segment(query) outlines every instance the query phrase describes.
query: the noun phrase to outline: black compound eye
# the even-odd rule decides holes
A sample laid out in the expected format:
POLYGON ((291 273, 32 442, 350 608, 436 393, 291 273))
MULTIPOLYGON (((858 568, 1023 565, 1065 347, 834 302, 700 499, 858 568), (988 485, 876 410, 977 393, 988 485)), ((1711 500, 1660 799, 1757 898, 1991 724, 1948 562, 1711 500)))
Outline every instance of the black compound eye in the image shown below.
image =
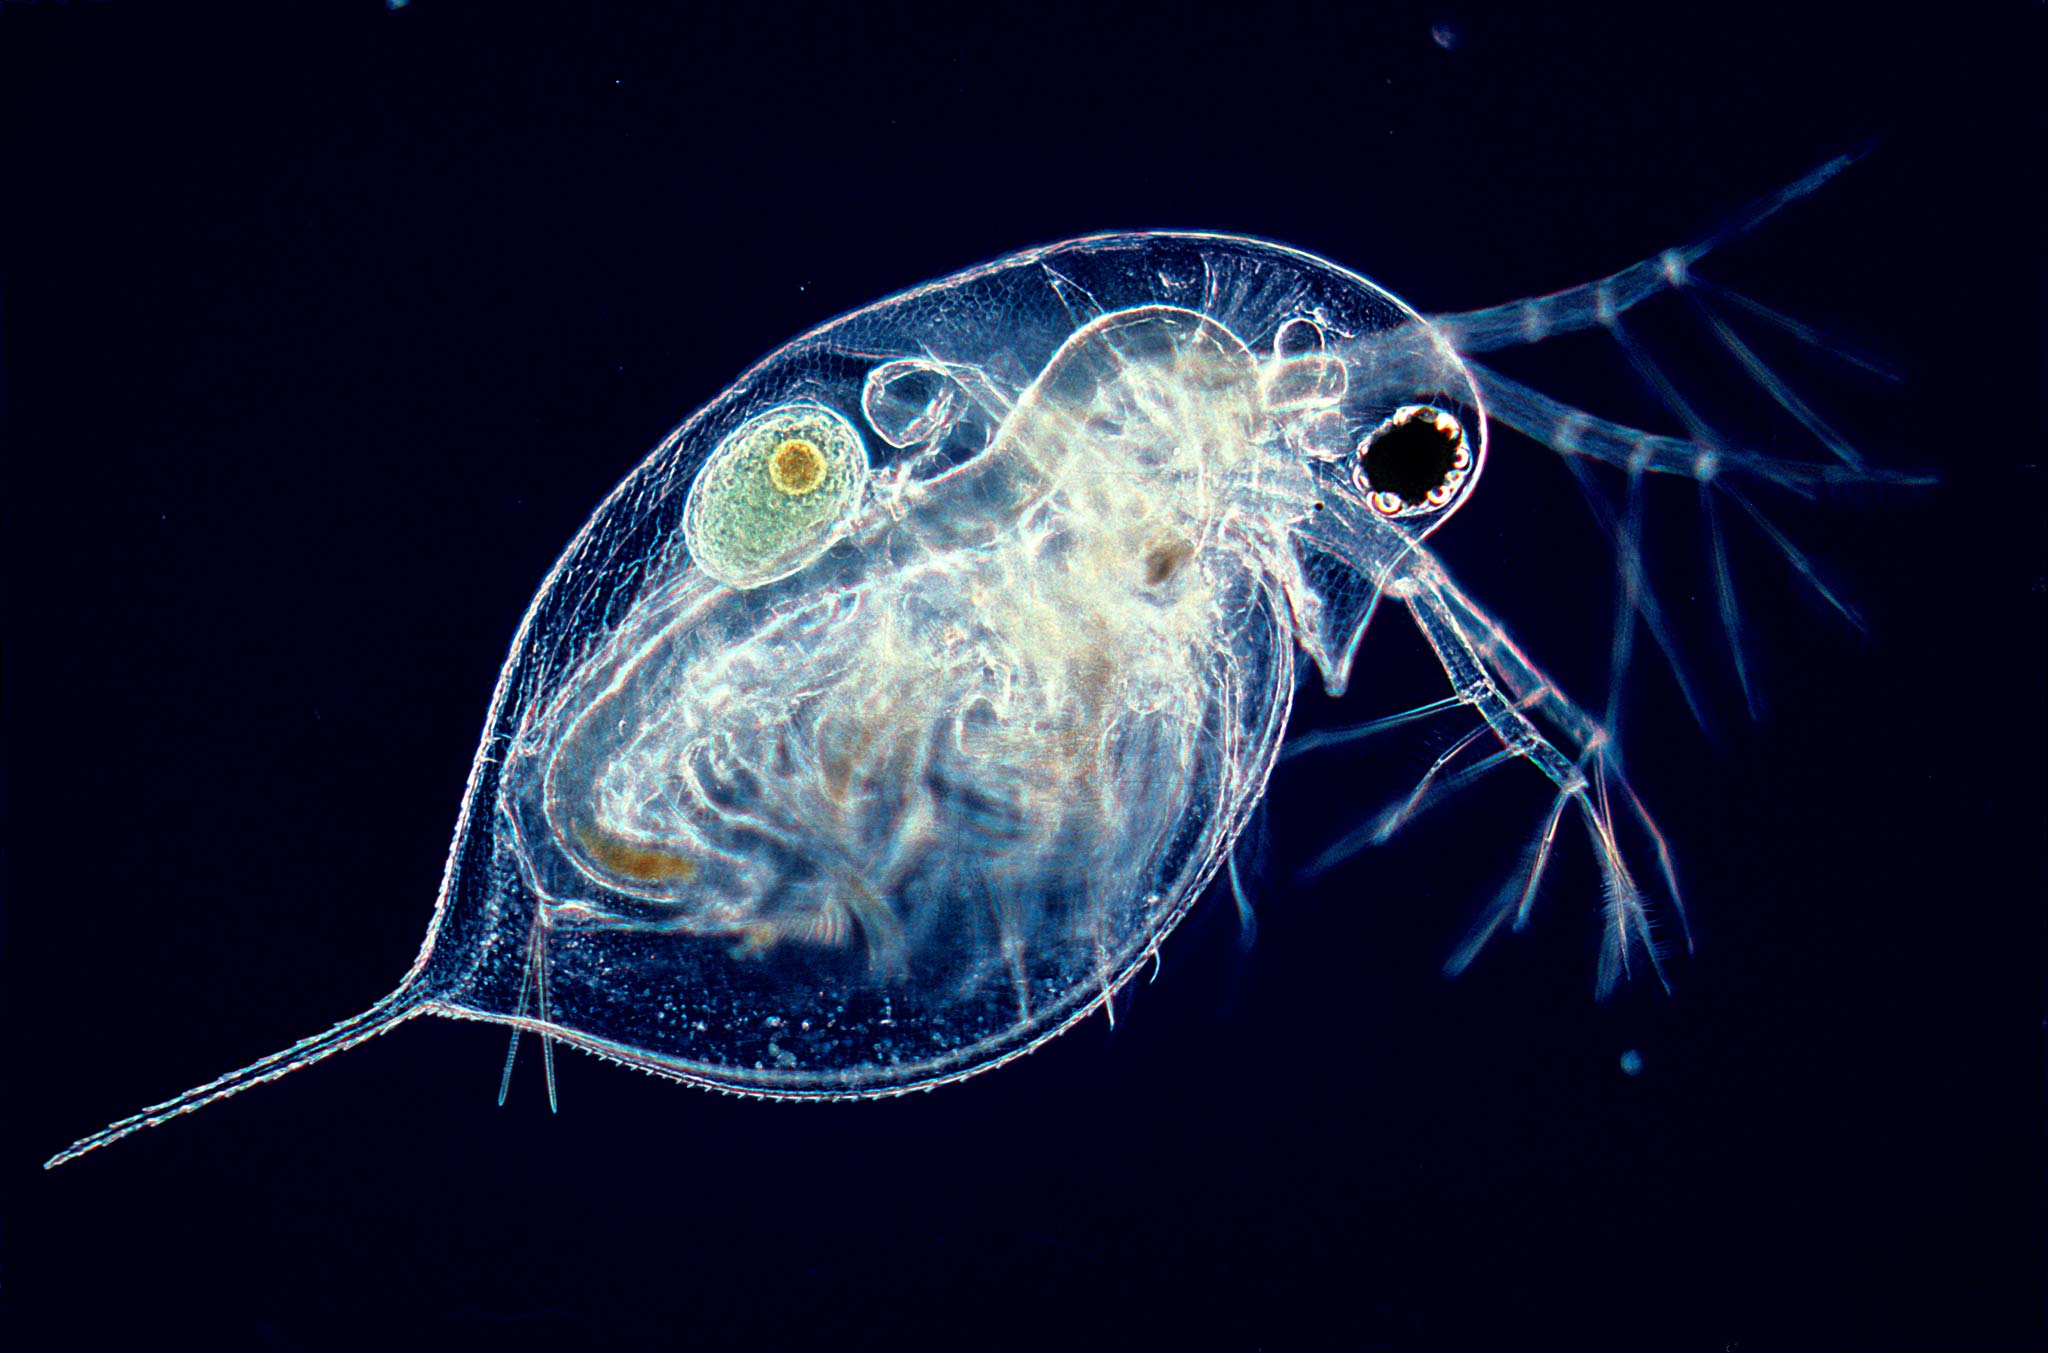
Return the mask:
POLYGON ((1366 438, 1360 448, 1359 478, 1373 508, 1386 516, 1407 516, 1438 512, 1453 503, 1475 464, 1462 426, 1453 415, 1431 406, 1415 405, 1401 407, 1366 438))

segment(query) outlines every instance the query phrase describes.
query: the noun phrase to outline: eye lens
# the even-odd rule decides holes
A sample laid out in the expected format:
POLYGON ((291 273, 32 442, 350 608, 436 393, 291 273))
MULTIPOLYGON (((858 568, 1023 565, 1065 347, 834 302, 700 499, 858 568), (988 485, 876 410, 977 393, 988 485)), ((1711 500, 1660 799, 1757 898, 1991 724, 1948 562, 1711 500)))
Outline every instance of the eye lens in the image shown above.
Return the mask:
POLYGON ((1407 406, 1399 410, 1368 437, 1360 450, 1362 474, 1376 509, 1389 513, 1441 508, 1453 501, 1473 462, 1462 428, 1454 416, 1429 406, 1407 406))

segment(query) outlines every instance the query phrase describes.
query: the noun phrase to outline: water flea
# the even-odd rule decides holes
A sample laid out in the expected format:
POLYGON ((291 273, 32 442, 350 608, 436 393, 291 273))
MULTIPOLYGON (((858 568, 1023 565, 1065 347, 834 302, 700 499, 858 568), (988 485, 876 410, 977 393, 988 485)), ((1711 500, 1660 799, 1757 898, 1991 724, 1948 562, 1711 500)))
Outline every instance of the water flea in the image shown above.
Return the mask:
MULTIPOLYGON (((1114 1002, 1219 875, 1247 909, 1239 842, 1273 778, 1296 698, 1349 686, 1367 622, 1412 624, 1445 673, 1442 698, 1296 741, 1294 750, 1351 749, 1387 729, 1437 719, 1447 749, 1399 803, 1358 805, 1358 827, 1313 861, 1310 876, 1338 871, 1484 774, 1518 775, 1548 792, 1500 831, 1530 844, 1444 966, 1462 972, 1493 937, 1528 924, 1555 856, 1588 849, 1598 878, 1566 914, 1599 934, 1595 994, 1664 970, 1687 934, 1664 836, 1617 764, 1619 691, 1636 646, 1618 641, 1605 710, 1568 697, 1500 617, 1453 579, 1430 540, 1473 496, 1490 455, 1563 456, 1592 483, 1621 586, 1556 597, 1559 610, 1619 603, 1621 636, 1640 619, 1665 649, 1662 613, 1640 570, 1642 514, 1607 510, 1652 482, 1745 523, 1804 580, 1814 574, 1751 491, 1900 481, 1834 442, 1809 452, 1749 449, 1711 428, 1633 429, 1495 373, 1481 357, 1563 333, 1628 334, 1613 317, 1688 287, 1676 310, 1710 294, 1700 265, 1721 236, 1639 263, 1597 283, 1464 313, 1426 314, 1349 268, 1270 240, 1163 230, 1088 236, 1000 258, 835 318, 759 361, 671 433, 597 508, 533 597, 495 689, 425 942, 395 991, 355 1018, 78 1141, 52 1165, 303 1067, 421 1015, 485 1021, 510 1030, 502 1092, 525 1036, 538 1036, 551 1101, 557 1044, 695 1085, 769 1099, 870 1099, 926 1090, 1003 1066, 1114 1002)), ((1833 177, 1837 160, 1738 218, 1748 230, 1833 177)), ((1761 402, 1804 409, 1746 345, 1738 353, 1761 402)), ((1710 557, 1724 618, 1738 615, 1718 526, 1710 557)))

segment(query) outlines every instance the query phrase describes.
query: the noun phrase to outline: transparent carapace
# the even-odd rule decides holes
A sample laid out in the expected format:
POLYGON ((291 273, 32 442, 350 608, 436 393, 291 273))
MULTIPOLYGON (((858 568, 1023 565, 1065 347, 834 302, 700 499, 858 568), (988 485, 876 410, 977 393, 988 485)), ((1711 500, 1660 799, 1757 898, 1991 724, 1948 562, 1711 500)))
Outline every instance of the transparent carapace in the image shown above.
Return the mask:
MULTIPOLYGON (((58 1161, 314 1061, 421 1013, 490 1020, 557 1041, 686 1082, 767 1097, 874 1097, 927 1088, 1001 1065, 1087 1016, 1141 968, 1218 873, 1268 783, 1300 678, 1342 691, 1366 620, 1383 599, 1409 613, 1444 664, 1450 705, 1479 716, 1409 804, 1489 765, 1527 762, 1555 786, 1530 875, 1475 930, 1473 945, 1526 908, 1561 823, 1582 824, 1607 879, 1603 987, 1647 955, 1648 891, 1676 894, 1658 841, 1646 884, 1615 824, 1654 829, 1615 768, 1608 727, 1565 699, 1423 544, 1481 481, 1491 416, 1579 463, 1727 488, 1872 476, 1844 445, 1796 462, 1728 446, 1702 423, 1657 435, 1598 419, 1476 366, 1473 353, 1616 320, 1652 295, 1689 288, 1712 239, 1572 291, 1470 314, 1426 318, 1369 280, 1311 254, 1249 237, 1149 231, 1094 236, 1007 257, 846 314, 773 352, 670 435, 599 507, 543 584, 519 630, 489 712, 429 935, 399 989, 356 1019, 81 1141, 58 1161)), ((1790 408, 1797 399, 1716 315, 1720 338, 1765 394, 1790 408)), ((1833 164, 1751 211, 1743 229, 1833 174, 1833 164)), ((1626 522, 1616 532, 1620 569, 1634 567, 1626 522)))

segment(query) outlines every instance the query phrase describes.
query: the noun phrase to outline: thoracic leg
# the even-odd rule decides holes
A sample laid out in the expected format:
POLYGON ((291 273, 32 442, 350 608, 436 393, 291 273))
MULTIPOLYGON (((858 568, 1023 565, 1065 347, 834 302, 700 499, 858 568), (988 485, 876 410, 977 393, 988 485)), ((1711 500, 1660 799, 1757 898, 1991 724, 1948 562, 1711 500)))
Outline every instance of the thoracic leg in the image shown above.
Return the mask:
POLYGON ((1631 954, 1640 948, 1663 980, 1646 901, 1624 857, 1613 820, 1616 793, 1655 842, 1661 869, 1676 905, 1678 893, 1664 841, 1639 800, 1620 775, 1605 728, 1559 692, 1516 647, 1501 628, 1452 585, 1426 556, 1387 589, 1405 603, 1441 662, 1461 702, 1472 705, 1503 744, 1502 756, 1526 759, 1544 773, 1558 791, 1530 848, 1529 865, 1505 886, 1447 967, 1460 970, 1510 915, 1518 928, 1525 923, 1565 809, 1574 805, 1594 845, 1606 899, 1602 951, 1596 990, 1604 997, 1629 970, 1631 954), (1541 729, 1531 716, 1539 714, 1560 733, 1562 747, 1541 729))

